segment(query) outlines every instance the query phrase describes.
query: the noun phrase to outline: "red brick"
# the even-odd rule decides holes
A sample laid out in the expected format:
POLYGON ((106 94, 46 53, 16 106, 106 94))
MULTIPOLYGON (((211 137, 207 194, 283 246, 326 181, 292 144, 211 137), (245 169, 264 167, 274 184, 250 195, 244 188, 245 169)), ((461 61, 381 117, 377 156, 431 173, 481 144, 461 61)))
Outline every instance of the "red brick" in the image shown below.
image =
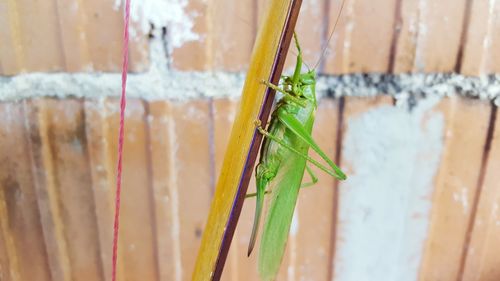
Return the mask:
POLYGON ((499 275, 498 266, 500 263, 500 256, 497 251, 500 247, 500 185, 498 181, 498 172, 500 169, 500 117, 497 115, 489 153, 487 160, 485 174, 478 203, 476 214, 474 221, 473 228, 470 233, 471 237, 468 247, 467 255, 464 269, 463 280, 470 281, 493 281, 497 279, 499 275))
POLYGON ((51 280, 50 271, 37 201, 32 173, 32 164, 30 156, 30 148, 28 144, 28 136, 26 132, 23 103, 0 103, 0 114, 2 118, 2 123, 0 127, 0 180, 1 184, 0 197, 2 208, 2 230, 4 243, 10 243, 0 255, 0 259, 10 264, 10 266, 4 266, 2 272, 6 272, 8 280, 37 280, 46 281, 51 280), (8 270, 12 275, 17 274, 16 278, 9 279, 8 270))
POLYGON ((445 117, 445 147, 441 159, 441 164, 435 182, 428 236, 424 251, 420 272, 419 280, 458 280, 461 260, 472 212, 472 208, 477 189, 484 146, 487 132, 489 116, 491 108, 483 102, 454 97, 442 101, 439 107, 445 117), (456 200, 459 195, 461 200, 456 200))

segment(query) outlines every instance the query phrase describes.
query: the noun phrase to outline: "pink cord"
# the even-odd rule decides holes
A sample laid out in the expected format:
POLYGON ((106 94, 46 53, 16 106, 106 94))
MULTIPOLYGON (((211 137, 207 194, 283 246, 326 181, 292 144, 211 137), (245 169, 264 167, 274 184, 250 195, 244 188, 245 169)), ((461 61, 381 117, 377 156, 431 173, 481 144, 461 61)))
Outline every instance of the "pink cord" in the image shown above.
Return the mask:
POLYGON ((115 210, 113 236, 112 274, 112 281, 116 281, 117 263, 118 241, 119 224, 120 204, 121 191, 122 169, 123 148, 124 138, 124 125, 126 102, 126 88, 128 65, 129 32, 128 31, 129 27, 130 9, 130 0, 126 0, 125 13, 124 25, 123 48, 122 82, 122 87, 120 103, 120 121, 119 128, 118 151, 117 176, 116 181, 115 210))

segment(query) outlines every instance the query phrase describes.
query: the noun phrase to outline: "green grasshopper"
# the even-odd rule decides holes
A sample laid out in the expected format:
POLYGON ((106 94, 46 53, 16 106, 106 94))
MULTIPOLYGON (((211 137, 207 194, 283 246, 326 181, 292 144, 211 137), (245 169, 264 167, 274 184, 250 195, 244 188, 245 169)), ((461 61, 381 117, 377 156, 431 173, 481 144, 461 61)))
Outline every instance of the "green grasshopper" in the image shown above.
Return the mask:
POLYGON ((316 75, 314 69, 301 74, 302 62, 302 52, 296 34, 294 33, 295 44, 298 51, 296 64, 293 76, 282 76, 282 88, 262 80, 267 86, 283 94, 272 114, 270 123, 266 131, 261 125, 260 121, 256 121, 256 127, 265 138, 261 148, 259 163, 256 167, 256 180, 257 192, 253 194, 248 194, 246 198, 256 196, 256 206, 254 222, 247 255, 250 255, 254 247, 258 230, 263 207, 265 194, 271 195, 261 240, 258 264, 259 273, 262 280, 274 280, 277 274, 282 261, 299 190, 302 187, 311 186, 317 182, 317 178, 308 166, 308 161, 330 175, 340 180, 346 180, 346 175, 328 157, 315 142, 311 135, 317 104, 315 93, 316 75), (313 149, 328 165, 330 169, 308 156, 309 147, 313 149), (309 172, 312 182, 301 184, 305 171, 309 172), (272 187, 267 190, 270 183, 272 187))

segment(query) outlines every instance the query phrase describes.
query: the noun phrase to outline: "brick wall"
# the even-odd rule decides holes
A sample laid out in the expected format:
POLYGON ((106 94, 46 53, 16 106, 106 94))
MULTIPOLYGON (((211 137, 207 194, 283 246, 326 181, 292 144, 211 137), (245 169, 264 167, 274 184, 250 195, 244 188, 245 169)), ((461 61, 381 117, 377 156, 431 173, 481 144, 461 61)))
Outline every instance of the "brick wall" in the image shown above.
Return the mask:
MULTIPOLYGON (((500 164, 497 108, 488 100, 497 96, 497 76, 481 76, 498 73, 497 53, 498 3, 494 1, 468 1, 348 0, 319 71, 325 75, 339 75, 353 84, 349 93, 336 94, 336 87, 325 82, 317 118, 314 135, 323 149, 347 171, 349 180, 340 184, 318 171, 320 180, 317 186, 301 192, 280 280, 498 280, 500 256, 496 251, 500 243, 500 186, 495 178, 500 164), (440 94, 410 86, 420 78, 431 79, 434 72, 479 76, 465 87, 445 88, 440 94), (357 82, 372 80, 374 73, 381 73, 382 86, 374 89, 376 95, 356 95, 367 86, 357 82), (409 72, 423 74, 400 80, 390 94, 383 91, 383 80, 409 72), (483 95, 480 86, 484 84, 491 93, 483 95), (486 100, 465 96, 473 92, 486 100), (366 73, 365 80, 352 73, 366 73)), ((0 117, 0 280, 109 280, 110 272, 115 159, 117 147, 118 93, 121 46, 121 8, 112 1, 44 1, 40 2, 6 1, 0 3, 0 75, 0 117)), ((119 280, 189 280, 238 101, 237 97, 242 78, 238 72, 245 70, 265 1, 177 1, 168 2, 181 11, 182 20, 198 40, 187 40, 179 46, 173 43, 183 27, 172 17, 166 17, 164 26, 147 7, 156 7, 155 0, 137 7, 134 28, 129 99, 126 126, 122 225, 120 237, 119 280), (197 85, 176 84, 179 74, 197 85), (144 22, 155 24, 151 32, 143 29, 144 22), (218 85, 232 90, 226 94, 218 85)), ((316 63, 338 13, 341 2, 337 1, 304 1, 297 28, 309 67, 316 63)), ((256 256, 245 257, 255 204, 250 200, 244 207, 223 276, 224 280, 256 280, 256 256)), ((292 47, 288 58, 296 54, 292 47)))

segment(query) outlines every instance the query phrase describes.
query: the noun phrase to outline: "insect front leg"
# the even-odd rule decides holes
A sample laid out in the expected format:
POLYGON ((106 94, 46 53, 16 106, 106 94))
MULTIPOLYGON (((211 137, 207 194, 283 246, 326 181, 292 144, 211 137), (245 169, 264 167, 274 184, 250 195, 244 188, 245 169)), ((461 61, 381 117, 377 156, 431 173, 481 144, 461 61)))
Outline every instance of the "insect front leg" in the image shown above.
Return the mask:
MULTIPOLYGON (((245 199, 252 198, 257 196, 257 192, 253 193, 249 193, 245 195, 245 199)), ((264 194, 266 195, 271 193, 271 191, 267 190, 266 190, 264 194)))
POLYGON ((302 106, 304 106, 306 105, 305 101, 302 100, 293 95, 281 88, 271 83, 264 80, 263 80, 260 82, 264 84, 268 87, 276 91, 281 93, 288 99, 302 106))

